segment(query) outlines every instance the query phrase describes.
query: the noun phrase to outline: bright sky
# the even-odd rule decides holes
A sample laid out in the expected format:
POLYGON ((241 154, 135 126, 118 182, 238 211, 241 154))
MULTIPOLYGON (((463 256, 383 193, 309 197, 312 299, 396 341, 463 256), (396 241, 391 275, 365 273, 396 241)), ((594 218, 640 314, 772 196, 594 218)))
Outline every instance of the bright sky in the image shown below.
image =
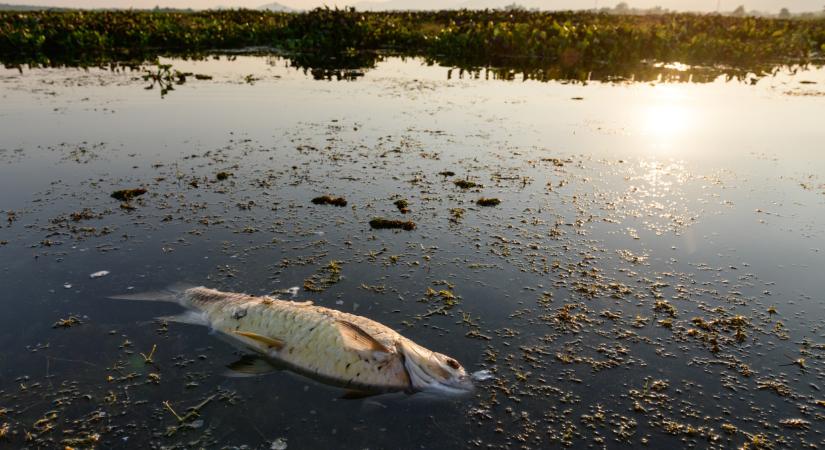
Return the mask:
MULTIPOLYGON (((244 7, 253 8, 274 0, 0 0, 0 3, 4 3, 72 7, 82 7, 151 8, 157 5, 171 7, 200 9, 220 6, 227 7, 244 7)), ((737 5, 744 4, 746 8, 764 11, 777 11, 782 7, 787 7, 792 11, 821 11, 825 5, 825 0, 625 0, 633 7, 647 7, 659 5, 665 8, 714 11, 719 1, 722 10, 733 10, 737 5)), ((519 1, 514 2, 531 6, 541 4, 550 9, 589 8, 595 6, 613 6, 621 0, 531 0, 519 1)), ((328 4, 332 7, 336 2, 340 5, 357 3, 361 0, 283 0, 278 3, 298 9, 305 9, 328 4)), ((466 0, 443 0, 445 5, 461 4, 466 0)), ((513 0, 501 0, 502 5, 513 3, 513 0)), ((405 4, 416 4, 418 0, 408 0, 405 4)), ((372 0, 377 2, 382 0, 372 0)))

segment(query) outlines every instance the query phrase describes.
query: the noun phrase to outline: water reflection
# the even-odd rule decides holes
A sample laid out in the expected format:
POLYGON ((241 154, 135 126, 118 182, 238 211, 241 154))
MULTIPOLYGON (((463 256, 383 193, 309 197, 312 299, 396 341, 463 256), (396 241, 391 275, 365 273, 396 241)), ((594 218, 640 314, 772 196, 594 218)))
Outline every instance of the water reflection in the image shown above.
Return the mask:
POLYGON ((376 54, 361 52, 351 52, 335 55, 329 55, 313 53, 291 54, 288 59, 290 67, 296 68, 311 76, 316 80, 354 81, 364 76, 367 70, 375 68, 376 64, 383 60, 382 56, 376 54))
MULTIPOLYGON (((611 201, 617 211, 621 211, 628 216, 643 218, 643 227, 659 236, 669 232, 681 234, 694 224, 700 212, 692 204, 691 196, 686 190, 686 185, 692 181, 696 181, 696 176, 687 169, 684 161, 674 160, 649 160, 640 162, 638 166, 630 169, 626 176, 628 187, 624 192, 617 191, 615 200, 611 201)), ((629 233, 633 239, 639 239, 638 231, 634 229, 629 233)))
MULTIPOLYGON (((574 61, 549 62, 542 60, 502 57, 484 60, 473 60, 442 56, 423 58, 427 65, 435 65, 449 68, 446 78, 515 81, 560 81, 584 83, 595 82, 710 83, 722 78, 726 81, 736 81, 756 84, 760 79, 783 73, 795 74, 800 71, 821 67, 821 63, 789 64, 768 62, 734 66, 691 66, 678 62, 640 61, 636 62, 574 61)), ((38 67, 97 67, 115 70, 120 67, 134 68, 147 63, 153 64, 161 58, 204 60, 222 56, 232 58, 241 55, 270 57, 275 63, 285 59, 290 67, 300 70, 318 80, 354 81, 363 77, 366 73, 388 57, 416 58, 415 54, 408 56, 382 52, 348 51, 340 53, 285 53, 275 49, 261 49, 257 48, 205 53, 173 53, 141 55, 130 61, 117 61, 105 60, 81 62, 56 58, 45 63, 38 61, 0 60, 4 67, 19 69, 38 67)))
POLYGON ((683 140, 691 130, 695 129, 699 120, 697 113, 690 105, 690 100, 683 85, 675 84, 656 84, 649 92, 646 100, 641 107, 634 111, 636 117, 631 122, 637 134, 645 138, 647 144, 657 152, 668 151, 680 146, 683 140))
POLYGON ((650 62, 643 62, 631 64, 596 64, 569 66, 555 64, 541 65, 515 65, 504 62, 486 66, 463 65, 459 62, 449 61, 427 60, 431 64, 445 65, 454 67, 448 72, 448 78, 517 81, 562 81, 586 83, 591 82, 645 82, 668 83, 711 83, 721 78, 727 81, 735 81, 756 84, 760 79, 786 72, 793 74, 801 70, 807 70, 818 65, 798 65, 766 64, 744 67, 712 66, 690 66, 676 62, 667 64, 650 62))

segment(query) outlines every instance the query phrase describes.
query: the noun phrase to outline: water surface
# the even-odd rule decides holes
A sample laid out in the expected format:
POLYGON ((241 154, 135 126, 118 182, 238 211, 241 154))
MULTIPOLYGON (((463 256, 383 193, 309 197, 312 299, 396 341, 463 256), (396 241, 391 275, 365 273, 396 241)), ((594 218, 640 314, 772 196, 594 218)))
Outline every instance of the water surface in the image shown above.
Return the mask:
POLYGON ((825 70, 785 68, 770 76, 703 82, 542 82, 451 71, 416 60, 389 58, 354 78, 322 80, 278 57, 241 56, 200 61, 165 60, 178 70, 212 76, 212 80, 189 79, 164 95, 142 78, 143 71, 63 68, 0 72, 0 307, 0 427, 9 426, 0 446, 153 447, 344 448, 575 447, 669 446, 728 447, 760 443, 778 448, 825 445, 825 342, 822 269, 825 265, 825 70), (370 317, 433 349, 457 358, 470 370, 491 369, 495 374, 467 398, 438 399, 401 394, 343 401, 341 391, 286 372, 255 378, 224 377, 224 371, 241 354, 202 328, 154 320, 178 311, 174 305, 118 302, 105 297, 130 291, 154 290, 179 282, 265 295, 299 287, 296 298, 370 317), (368 223, 374 216, 415 221, 415 231, 371 230, 368 223), (125 206, 109 196, 114 190, 141 187, 149 192, 125 206), (198 420, 180 428, 174 415, 206 400, 198 420), (309 200, 324 193, 345 196, 348 207, 314 206, 309 200), (335 284, 323 284, 329 262, 338 260, 344 277, 335 284), (501 199, 499 207, 477 206, 481 197, 501 199), (410 212, 403 215, 392 202, 408 199, 410 212), (462 190, 455 180, 469 180, 480 186, 462 190), (72 316, 80 322, 69 327, 54 326, 72 316), (440 290, 459 297, 454 306, 440 290))

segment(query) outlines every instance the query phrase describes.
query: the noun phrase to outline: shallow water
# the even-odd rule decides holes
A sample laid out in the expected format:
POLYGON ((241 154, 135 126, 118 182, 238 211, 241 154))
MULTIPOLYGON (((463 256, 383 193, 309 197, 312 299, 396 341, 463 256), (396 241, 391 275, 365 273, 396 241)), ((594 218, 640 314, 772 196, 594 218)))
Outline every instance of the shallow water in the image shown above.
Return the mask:
POLYGON ((189 80, 163 96, 135 71, 52 69, 0 72, 0 307, 0 428, 9 425, 0 447, 98 444, 100 448, 186 446, 273 448, 416 448, 670 445, 729 447, 763 442, 778 447, 825 446, 825 317, 822 269, 825 265, 825 69, 785 70, 754 83, 720 79, 709 83, 586 83, 506 81, 465 76, 415 60, 387 59, 353 81, 319 81, 278 57, 244 56, 203 61, 167 60, 175 69, 211 75, 213 80, 189 80), (107 295, 162 288, 178 281, 261 295, 301 286, 296 298, 378 319, 425 346, 459 359, 470 372, 487 369, 493 373, 467 398, 391 395, 343 401, 340 391, 285 372, 257 378, 224 377, 225 366, 239 357, 238 351, 201 328, 153 320, 179 311, 174 305, 106 300, 107 295), (415 231, 371 230, 368 223, 375 216, 415 221, 415 231), (207 399, 198 420, 178 429, 175 415, 207 399), (139 186, 149 191, 124 208, 110 193, 139 186), (348 207, 314 206, 309 199, 327 193, 346 197, 348 207), (328 262, 340 261, 343 278, 335 284, 324 284, 328 262), (497 207, 476 206, 481 196, 501 199, 497 207), (407 198, 410 212, 403 216, 392 202, 407 198), (455 179, 468 179, 483 186, 461 190, 455 179), (444 289, 460 298, 453 307, 438 292, 444 289), (80 320, 71 327, 52 327, 70 316, 80 320))

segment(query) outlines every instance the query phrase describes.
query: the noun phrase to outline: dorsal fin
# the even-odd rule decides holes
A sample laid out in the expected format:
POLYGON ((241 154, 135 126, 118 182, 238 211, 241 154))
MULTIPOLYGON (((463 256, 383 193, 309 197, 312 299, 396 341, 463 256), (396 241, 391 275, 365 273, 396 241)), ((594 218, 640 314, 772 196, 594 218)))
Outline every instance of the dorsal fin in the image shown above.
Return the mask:
POLYGON ((281 350, 284 346, 284 341, 278 339, 260 335, 255 333, 236 330, 238 331, 233 331, 233 333, 261 343, 269 347, 277 350, 281 350))
POLYGON ((357 351, 370 351, 390 354, 391 352, 385 345, 378 341, 358 326, 350 322, 341 320, 336 320, 336 324, 340 332, 345 345, 357 351))

